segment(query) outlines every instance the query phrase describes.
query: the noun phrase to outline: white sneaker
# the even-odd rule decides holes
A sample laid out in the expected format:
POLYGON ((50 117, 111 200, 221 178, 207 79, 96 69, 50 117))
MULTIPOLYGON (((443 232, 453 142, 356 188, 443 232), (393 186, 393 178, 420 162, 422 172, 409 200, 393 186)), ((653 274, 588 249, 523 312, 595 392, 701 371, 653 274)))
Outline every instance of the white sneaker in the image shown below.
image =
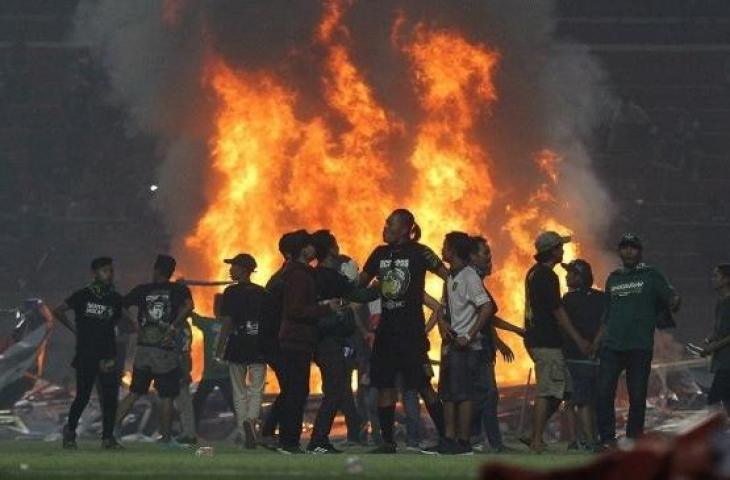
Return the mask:
POLYGON ((316 455, 321 455, 329 453, 327 449, 320 446, 318 446, 311 450, 307 449, 306 452, 307 454, 316 455))

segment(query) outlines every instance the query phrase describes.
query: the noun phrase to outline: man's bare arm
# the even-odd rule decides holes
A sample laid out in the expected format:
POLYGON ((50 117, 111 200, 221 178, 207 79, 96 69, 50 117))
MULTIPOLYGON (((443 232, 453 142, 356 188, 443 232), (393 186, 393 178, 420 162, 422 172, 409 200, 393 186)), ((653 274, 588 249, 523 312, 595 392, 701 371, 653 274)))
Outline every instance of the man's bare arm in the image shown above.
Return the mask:
POLYGON ((493 319, 493 323, 494 327, 503 330, 512 332, 520 336, 524 337, 525 333, 524 328, 518 326, 510 323, 498 316, 496 314, 493 319))
POLYGON ((66 314, 71 308, 65 303, 58 306, 52 311, 53 317, 71 331, 71 332, 76 333, 76 329, 74 324, 69 320, 66 314))
POLYGON ((186 299, 183 304, 180 308, 176 317, 172 324, 173 328, 178 328, 183 325, 183 324, 192 313, 194 308, 194 305, 192 299, 186 299))
POLYGON ((358 278, 358 282, 359 286, 364 287, 365 287, 369 286, 372 281, 374 277, 374 276, 369 273, 365 271, 361 271, 358 278))
POLYGON ((430 310, 435 311, 436 311, 442 307, 441 303, 433 297, 428 294, 429 293, 424 292, 424 297, 423 302, 430 310))
MULTIPOLYGON (((431 308, 432 312, 426 325, 426 333, 429 333, 435 326, 439 325, 439 330, 442 331, 441 327, 444 322, 445 314, 445 310, 443 305, 438 302, 432 307, 430 306, 428 307, 431 308)), ((431 298, 435 301, 431 296, 431 298)))
POLYGON ((127 322, 132 328, 130 334, 135 334, 139 333, 140 327, 136 317, 132 315, 128 308, 123 308, 122 311, 121 321, 127 322))
POLYGON ((514 353, 510 347, 498 336, 495 329, 493 328, 494 337, 495 341, 495 346, 502 356, 505 362, 509 363, 513 362, 515 357, 514 353))
POLYGON ((231 334, 233 329, 233 325, 231 317, 227 316, 221 317, 222 323, 221 329, 216 347, 215 357, 219 359, 223 357, 228 340, 231 334))
POLYGON ((593 345, 585 339, 582 336, 573 325, 564 307, 561 306, 553 312, 558 321, 559 326, 562 328, 575 343, 578 347, 580 351, 587 355, 592 353, 593 345))
POLYGON ((730 345, 730 335, 719 339, 708 344, 704 349, 704 355, 708 355, 729 345, 730 345))
POLYGON ((592 348, 593 352, 598 351, 598 348, 606 331, 606 328, 605 324, 601 324, 595 338, 594 337, 592 348))
POLYGON ((496 312, 495 307, 493 302, 488 302, 479 307, 478 319, 476 323, 472 327, 468 333, 470 339, 474 338, 482 328, 486 325, 490 318, 493 318, 496 312))
POLYGON ((436 270, 434 273, 443 280, 446 281, 448 277, 449 273, 448 270, 444 264, 441 264, 436 270))

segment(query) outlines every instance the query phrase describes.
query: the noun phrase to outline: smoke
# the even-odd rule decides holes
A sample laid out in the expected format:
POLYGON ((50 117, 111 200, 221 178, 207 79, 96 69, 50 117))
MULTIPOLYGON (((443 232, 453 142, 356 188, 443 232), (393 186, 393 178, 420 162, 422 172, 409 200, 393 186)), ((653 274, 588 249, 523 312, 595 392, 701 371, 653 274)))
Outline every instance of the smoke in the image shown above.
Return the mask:
MULTIPOLYGON (((353 33, 353 53, 362 65, 369 80, 385 103, 396 108, 402 107, 401 116, 408 118, 413 104, 406 101, 413 93, 404 63, 392 46, 390 36, 394 18, 398 12, 403 12, 407 24, 400 28, 406 32, 421 23, 435 28, 460 29, 470 41, 483 43, 499 52, 501 57, 496 79, 499 100, 479 133, 486 138, 494 164, 511 168, 495 168, 495 184, 502 188, 502 201, 506 204, 523 204, 522 192, 532 191, 541 177, 533 161, 534 154, 547 146, 563 158, 558 205, 570 204, 576 236, 585 245, 600 245, 615 212, 607 189, 596 176, 590 154, 594 134, 613 101, 605 71, 585 46, 559 40, 555 37, 556 19, 553 2, 536 2, 529 0, 466 0, 458 2, 439 0, 390 0, 380 2, 376 13, 367 2, 357 2, 349 12, 347 19, 353 33)), ((611 262, 601 251, 591 251, 603 271, 611 262)))
POLYGON ((201 180, 207 157, 205 145, 211 123, 205 98, 200 86, 205 45, 203 41, 202 12, 196 8, 188 8, 174 26, 164 24, 164 2, 141 0, 124 1, 80 1, 75 18, 74 40, 89 45, 92 53, 105 70, 111 86, 108 101, 125 109, 128 114, 127 128, 131 132, 140 131, 153 135, 158 141, 159 162, 149 167, 158 169, 160 191, 154 203, 161 210, 172 238, 177 238, 192 226, 196 214, 203 206, 201 180))
MULTIPOLYGON (((499 99, 478 131, 495 165, 510 167, 494 170, 501 204, 524 203, 523 193, 543 179, 532 159, 536 153, 547 146, 563 157, 558 205, 570 204, 577 236, 589 245, 599 244, 614 214, 608 192, 595 175, 590 155, 592 137, 608 98, 606 75, 597 61, 584 47, 556 40, 556 19, 553 2, 526 0, 381 0, 376 7, 371 2, 355 1, 343 19, 350 31, 352 55, 382 104, 409 124, 418 114, 404 54, 391 42, 396 18, 401 13, 405 21, 399 34, 406 36, 419 24, 463 31, 469 41, 481 42, 498 51, 501 58, 496 80, 499 99)), ((207 52, 214 52, 233 67, 253 71, 261 69, 274 70, 301 93, 300 115, 316 110, 321 93, 318 67, 322 57, 311 37, 323 11, 318 0, 212 0, 208 1, 170 0, 82 0, 76 15, 75 40, 89 44, 107 72, 111 85, 110 101, 127 109, 131 129, 139 129, 159 138, 160 207, 172 236, 179 242, 190 231, 205 202, 203 185, 211 180, 204 177, 212 117, 211 95, 202 85, 207 52)), ((396 157, 394 169, 399 172, 403 168, 396 157)))

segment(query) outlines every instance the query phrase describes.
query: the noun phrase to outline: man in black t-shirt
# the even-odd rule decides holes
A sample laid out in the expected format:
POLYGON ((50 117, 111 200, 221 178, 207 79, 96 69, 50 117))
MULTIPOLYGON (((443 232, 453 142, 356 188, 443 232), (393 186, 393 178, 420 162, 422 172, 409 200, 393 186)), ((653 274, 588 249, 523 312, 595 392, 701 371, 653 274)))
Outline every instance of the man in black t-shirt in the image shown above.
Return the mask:
MULTIPOLYGON (((356 410, 350 384, 352 376, 347 364, 345 352, 346 340, 357 328, 355 314, 351 308, 346 308, 341 312, 333 313, 318 320, 318 337, 314 359, 321 372, 323 397, 313 425, 311 439, 307 448, 308 452, 316 454, 340 453, 328 439, 338 409, 348 414, 345 417, 349 438, 356 437, 362 425, 362 420, 356 410)), ((379 295, 377 289, 356 289, 357 275, 357 267, 353 268, 351 279, 342 274, 343 262, 335 236, 329 230, 319 230, 312 235, 312 242, 316 250, 317 265, 314 271, 318 298, 320 302, 335 298, 339 298, 358 303, 365 303, 377 299, 379 295)))
POLYGON ((175 341, 179 331, 193 310, 193 303, 191 293, 185 285, 169 281, 176 268, 175 258, 165 255, 159 255, 154 265, 153 282, 136 286, 124 299, 125 308, 136 307, 139 331, 130 392, 121 402, 117 416, 117 423, 120 424, 140 396, 147 394, 153 382, 161 401, 161 416, 160 425, 161 441, 167 443, 171 441, 171 428, 173 412, 173 399, 179 395, 181 374, 180 360, 175 341))
POLYGON ((223 294, 220 313, 223 324, 217 349, 217 357, 227 361, 232 384, 234 404, 239 432, 244 439, 246 449, 253 449, 257 446, 253 423, 259 417, 266 372, 266 358, 261 343, 261 332, 264 322, 268 320, 269 294, 264 288, 251 282, 250 278, 257 266, 254 256, 243 253, 223 261, 231 265, 230 276, 236 283, 226 288, 223 294))
POLYGON ((388 217, 383 233, 385 244, 376 248, 366 262, 360 279, 361 285, 368 285, 375 277, 380 283, 382 312, 380 324, 376 327, 370 373, 372 386, 378 389, 378 414, 384 443, 373 453, 396 453, 396 446, 393 439, 394 410, 397 397, 396 379, 400 374, 403 390, 418 390, 424 398, 426 405, 440 432, 443 432, 443 408, 441 402, 429 393, 430 363, 427 355, 428 345, 423 308, 426 272, 432 272, 445 279, 448 273, 440 258, 428 247, 417 242, 420 237, 420 230, 411 212, 399 208, 388 217))
MULTIPOLYGON (((599 332, 607 304, 605 292, 592 288, 593 276, 591 265, 584 260, 579 259, 563 265, 567 272, 567 284, 570 291, 562 297, 565 308, 574 326, 587 341, 594 342, 599 332)), ((569 372, 570 372, 573 390, 570 401, 569 415, 574 416, 586 447, 592 447, 595 442, 595 404, 596 400, 598 365, 596 361, 582 352, 570 338, 565 338, 563 350, 569 372)), ((568 448, 581 448, 581 442, 576 438, 568 448)))
POLYGON ((80 417, 88 402, 94 385, 97 381, 103 420, 102 445, 104 449, 115 449, 120 447, 114 438, 113 433, 119 383, 116 346, 115 327, 122 314, 122 297, 114 290, 112 258, 99 256, 90 263, 94 277, 93 282, 88 286, 75 292, 54 310, 54 317, 76 334, 76 351, 72 365, 76 370, 76 395, 70 409, 67 422, 63 430, 63 448, 76 448, 76 430, 80 417), (68 310, 73 310, 74 314, 73 324, 65 317, 68 310))
POLYGON ((532 451, 541 452, 545 449, 543 434, 548 420, 556 411, 562 400, 566 399, 571 390, 570 377, 562 351, 563 343, 563 330, 576 344, 580 351, 587 354, 592 350, 592 344, 582 337, 571 322, 561 301, 559 279, 553 270, 556 265, 562 261, 564 253, 563 245, 570 241, 570 237, 564 237, 554 232, 549 231, 540 234, 535 242, 537 263, 527 272, 525 283, 525 343, 534 362, 537 385, 537 398, 535 402, 532 437, 529 443, 532 451))

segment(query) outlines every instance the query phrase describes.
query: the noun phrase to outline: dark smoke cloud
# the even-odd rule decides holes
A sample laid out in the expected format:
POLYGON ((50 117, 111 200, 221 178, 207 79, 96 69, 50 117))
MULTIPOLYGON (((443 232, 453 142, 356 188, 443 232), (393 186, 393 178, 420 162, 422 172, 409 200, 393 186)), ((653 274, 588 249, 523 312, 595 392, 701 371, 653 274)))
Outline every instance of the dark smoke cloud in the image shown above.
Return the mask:
POLYGON ((111 86, 109 101, 124 108, 129 116, 128 129, 142 131, 158 138, 158 154, 161 161, 157 164, 160 189, 154 205, 162 210, 170 232, 175 239, 188 230, 204 204, 201 185, 207 157, 206 139, 210 133, 210 108, 200 84, 204 58, 204 10, 191 1, 173 28, 163 22, 163 3, 159 1, 138 0, 118 1, 112 0, 82 1, 76 11, 74 40, 88 44, 108 75, 111 86))
POLYGON ((288 59, 311 43, 312 33, 322 14, 322 3, 317 0, 274 0, 262 1, 212 0, 205 3, 205 11, 210 38, 217 51, 232 65, 251 70, 263 68, 268 69, 280 68, 283 62, 288 59))
MULTIPOLYGON (((613 213, 608 194, 593 172, 588 146, 606 100, 605 72, 585 48, 556 40, 554 6, 551 1, 517 0, 360 0, 349 9, 344 20, 351 33, 353 57, 376 92, 377 99, 411 125, 419 115, 408 68, 401 52, 392 46, 390 36, 396 13, 402 11, 407 19, 402 31, 405 36, 420 22, 435 28, 459 28, 470 41, 482 43, 500 52, 501 60, 496 79, 499 100, 477 134, 483 137, 495 164, 511 168, 498 168, 494 182, 500 187, 500 203, 525 203, 520 194, 543 179, 531 161, 534 154, 548 145, 566 158, 560 195, 574 207, 579 236, 592 243, 604 232, 613 213)), ((206 49, 212 49, 234 67, 248 70, 273 69, 297 89, 308 104, 301 104, 299 112, 306 117, 320 105, 319 63, 323 55, 313 40, 313 32, 323 12, 318 0, 218 0, 202 1, 178 0, 181 14, 173 27, 162 22, 163 2, 152 0, 83 0, 77 14, 76 37, 92 45, 111 78, 112 100, 128 109, 132 125, 160 138, 160 178, 163 203, 173 237, 189 231, 204 202, 201 197, 202 169, 206 162, 206 140, 210 133, 210 94, 200 86, 206 49)))

